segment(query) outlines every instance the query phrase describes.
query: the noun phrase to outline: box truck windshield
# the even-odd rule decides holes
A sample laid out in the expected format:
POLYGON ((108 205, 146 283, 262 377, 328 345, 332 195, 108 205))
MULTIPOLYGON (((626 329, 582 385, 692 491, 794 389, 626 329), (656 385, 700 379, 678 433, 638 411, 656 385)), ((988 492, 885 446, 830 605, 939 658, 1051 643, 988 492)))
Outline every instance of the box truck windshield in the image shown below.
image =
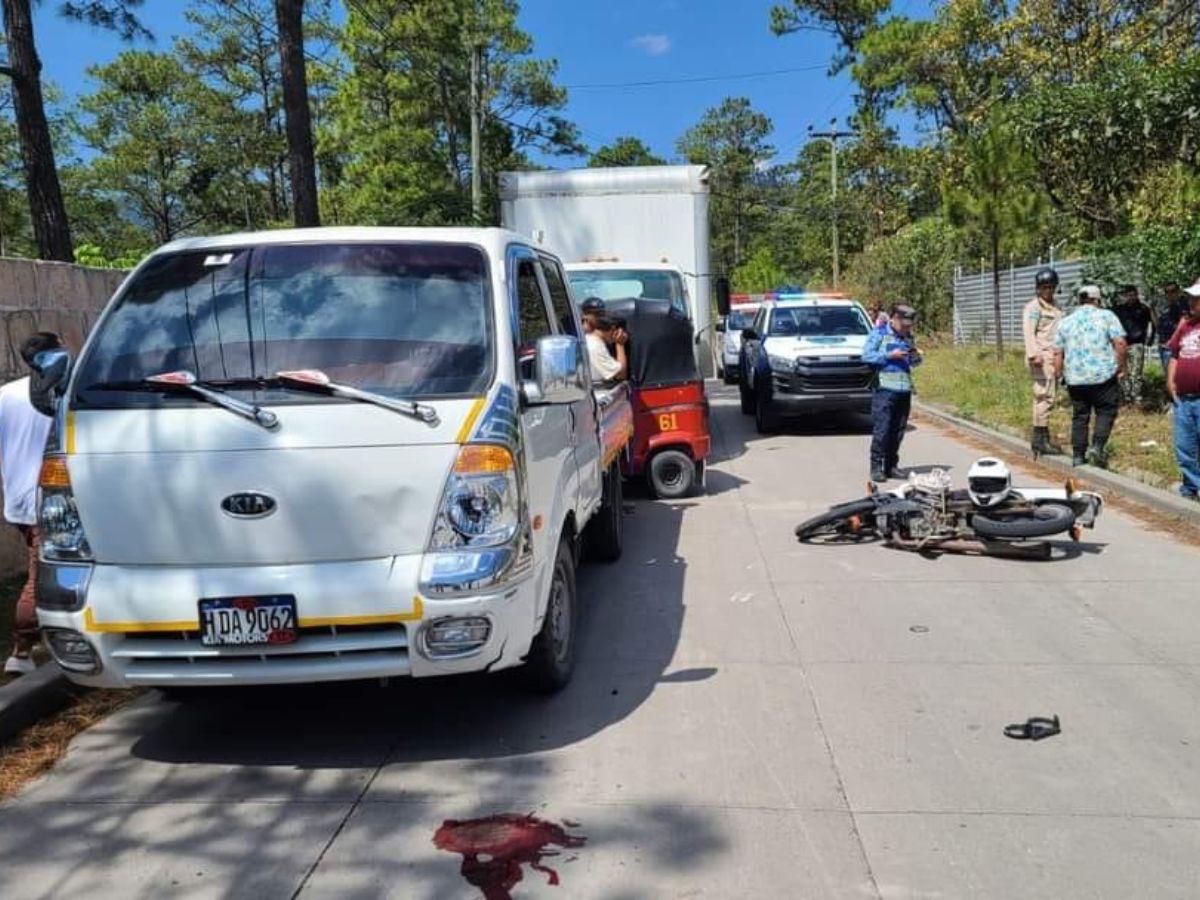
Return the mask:
POLYGON ((682 278, 677 271, 648 269, 585 269, 572 267, 568 274, 576 298, 581 301, 592 296, 604 300, 635 298, 666 300, 685 315, 689 315, 682 278))
POLYGON ((141 269, 103 322, 75 380, 75 403, 80 407, 155 406, 195 401, 179 391, 157 390, 144 380, 164 373, 186 371, 202 382, 271 403, 323 403, 325 396, 297 392, 270 380, 277 371, 322 370, 332 381, 393 398, 477 396, 490 384, 493 361, 487 262, 481 250, 465 245, 347 244, 271 245, 217 252, 178 252, 153 258, 141 269))

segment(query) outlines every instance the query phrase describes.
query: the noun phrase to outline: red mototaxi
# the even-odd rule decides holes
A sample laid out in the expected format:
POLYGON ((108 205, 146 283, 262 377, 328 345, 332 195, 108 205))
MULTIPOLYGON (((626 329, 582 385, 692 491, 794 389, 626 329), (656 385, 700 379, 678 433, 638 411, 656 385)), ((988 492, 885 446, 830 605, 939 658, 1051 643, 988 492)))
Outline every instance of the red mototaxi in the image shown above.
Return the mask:
POLYGON ((605 301, 606 315, 623 321, 628 334, 629 380, 635 430, 622 466, 626 477, 646 476, 653 492, 663 498, 682 497, 702 489, 704 482, 704 467, 711 448, 709 404, 703 380, 696 365, 694 331, 691 321, 669 302, 639 298, 605 301))

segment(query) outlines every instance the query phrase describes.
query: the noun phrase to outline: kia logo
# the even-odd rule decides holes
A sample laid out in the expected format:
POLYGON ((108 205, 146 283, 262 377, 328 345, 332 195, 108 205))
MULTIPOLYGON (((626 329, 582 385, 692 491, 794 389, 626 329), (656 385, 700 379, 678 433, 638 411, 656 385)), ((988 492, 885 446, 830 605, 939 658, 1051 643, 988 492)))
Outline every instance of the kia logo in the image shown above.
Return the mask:
POLYGON ((221 508, 227 514, 236 518, 260 518, 268 516, 275 511, 277 503, 273 497, 259 492, 240 492, 225 497, 221 502, 221 508))

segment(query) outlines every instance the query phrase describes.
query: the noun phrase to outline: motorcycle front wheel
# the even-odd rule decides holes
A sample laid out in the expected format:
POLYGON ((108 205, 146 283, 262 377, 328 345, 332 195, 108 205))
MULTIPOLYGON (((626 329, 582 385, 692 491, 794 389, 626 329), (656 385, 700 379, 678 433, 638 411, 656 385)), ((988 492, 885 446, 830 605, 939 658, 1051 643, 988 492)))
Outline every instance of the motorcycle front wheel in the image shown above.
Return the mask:
POLYGON ((873 514, 877 504, 874 499, 870 497, 833 506, 825 512, 805 521, 795 528, 795 533, 800 542, 861 535, 865 531, 873 531, 874 523, 873 514))

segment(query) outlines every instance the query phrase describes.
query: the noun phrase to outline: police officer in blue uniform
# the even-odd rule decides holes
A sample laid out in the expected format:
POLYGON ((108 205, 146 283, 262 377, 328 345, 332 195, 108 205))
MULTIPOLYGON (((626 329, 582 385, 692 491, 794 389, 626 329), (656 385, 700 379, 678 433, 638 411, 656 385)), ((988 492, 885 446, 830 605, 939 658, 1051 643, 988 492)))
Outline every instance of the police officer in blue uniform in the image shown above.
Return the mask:
POLYGON ((899 449, 910 413, 912 390, 912 369, 921 363, 921 352, 916 348, 912 332, 917 313, 912 307, 902 304, 892 306, 887 324, 872 330, 864 347, 863 360, 877 371, 877 383, 872 400, 873 432, 870 451, 870 479, 879 482, 898 477, 899 449))

